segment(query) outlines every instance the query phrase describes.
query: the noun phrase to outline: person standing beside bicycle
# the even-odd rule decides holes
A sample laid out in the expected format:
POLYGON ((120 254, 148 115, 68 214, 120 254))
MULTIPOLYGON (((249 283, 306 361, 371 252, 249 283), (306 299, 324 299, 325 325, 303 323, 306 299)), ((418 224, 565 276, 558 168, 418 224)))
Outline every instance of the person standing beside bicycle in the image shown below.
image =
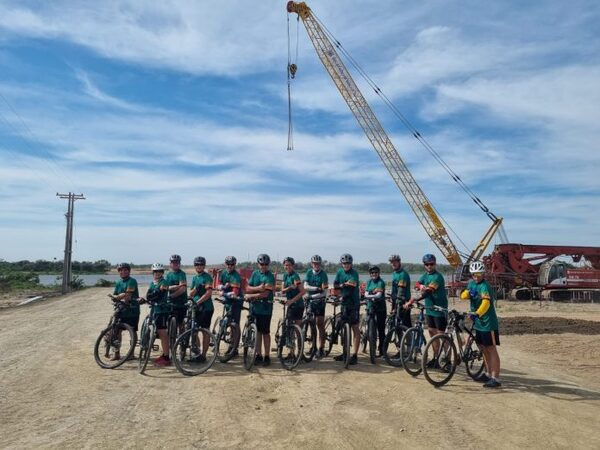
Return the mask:
MULTIPOLYGON (((226 269, 221 271, 219 275, 219 284, 218 288, 222 293, 226 310, 231 313, 232 320, 239 326, 234 328, 234 332, 238 335, 233 336, 233 342, 239 342, 239 330, 243 300, 242 283, 240 274, 236 269, 237 260, 235 256, 227 256, 224 261, 226 269)), ((233 356, 237 356, 239 352, 236 347, 233 351, 233 356)))
POLYGON ((401 259, 399 255, 393 254, 388 258, 393 270, 392 277, 392 287, 391 291, 392 307, 391 315, 395 313, 396 306, 402 308, 400 312, 402 320, 402 324, 408 328, 412 327, 410 311, 411 310, 404 307, 410 298, 411 296, 410 290, 411 286, 411 282, 409 274, 404 269, 401 264, 401 259))
MULTIPOLYGON (((353 341, 352 350, 352 354, 349 361, 351 365, 357 364, 357 355, 360 343, 359 319, 360 305, 360 297, 359 274, 352 268, 353 260, 352 254, 343 254, 340 259, 342 268, 338 269, 334 282, 334 290, 335 294, 341 296, 342 302, 342 320, 348 322, 352 329, 353 341)), ((344 361, 344 354, 333 357, 337 361, 344 361)))
POLYGON ((187 278, 185 272, 181 270, 181 257, 177 254, 173 254, 170 258, 170 266, 171 270, 166 277, 166 281, 168 285, 169 295, 169 301, 171 302, 173 309, 173 313, 176 318, 179 330, 182 331, 183 323, 187 309, 187 278))
POLYGON ((324 355, 324 349, 326 338, 325 328, 324 324, 325 308, 326 304, 325 300, 328 287, 328 276, 322 268, 322 259, 318 254, 311 257, 311 267, 305 275, 304 288, 307 300, 311 303, 311 308, 315 316, 316 324, 318 330, 319 340, 319 347, 317 357, 321 359, 324 355))
POLYGON ((494 388, 502 386, 499 380, 500 370, 500 359, 496 347, 500 345, 499 334, 499 325, 493 300, 493 291, 488 282, 484 278, 485 268, 482 262, 476 261, 471 263, 469 268, 473 279, 469 281, 466 288, 461 294, 461 299, 466 300, 470 300, 470 312, 469 316, 474 323, 475 335, 475 340, 478 346, 482 349, 487 372, 482 374, 476 381, 484 382, 484 387, 489 388, 494 388))
POLYGON ((257 334, 257 346, 256 363, 262 363, 264 367, 270 365, 270 347, 271 343, 270 324, 272 316, 275 279, 272 273, 269 269, 270 261, 270 257, 266 254, 259 254, 257 258, 259 269, 253 272, 248 282, 247 292, 245 298, 252 302, 252 311, 256 318, 257 334), (261 351, 261 342, 263 343, 264 351, 264 357, 261 351))
POLYGON ((304 310, 304 305, 302 299, 304 292, 303 286, 299 276, 294 269, 295 261, 292 257, 286 257, 283 261, 285 272, 283 275, 283 287, 282 291, 286 296, 287 315, 289 319, 299 326, 301 326, 304 310))
POLYGON ((159 366, 168 366, 171 364, 169 339, 167 331, 168 325, 168 320, 171 310, 171 306, 168 301, 168 284, 164 277, 165 267, 159 263, 153 263, 151 269, 152 269, 153 279, 150 284, 146 295, 146 299, 141 299, 141 301, 147 300, 152 303, 151 308, 154 315, 158 334, 161 344, 162 354, 153 361, 154 365, 159 366))
MULTIPOLYGON (((190 295, 197 308, 196 320, 200 328, 210 329, 212 317, 214 312, 214 307, 212 299, 212 288, 213 280, 210 274, 205 272, 206 260, 203 256, 199 256, 194 259, 194 266, 197 273, 192 280, 190 295)), ((210 341, 208 334, 203 333, 202 354, 198 356, 200 362, 206 362, 206 354, 210 341)))
MULTIPOLYGON (((127 263, 119 263, 117 268, 120 278, 115 285, 112 298, 119 301, 123 302, 127 307, 122 310, 121 315, 121 319, 122 323, 129 324, 137 333, 140 314, 138 285, 136 280, 130 276, 131 265, 127 263)), ((120 360, 120 352, 117 350, 111 360, 120 360)))
POLYGON ((384 351, 385 333, 385 327, 387 312, 385 294, 385 283, 380 276, 380 268, 377 266, 370 266, 369 271, 370 279, 367 284, 365 290, 365 297, 367 301, 366 308, 369 313, 374 310, 378 333, 378 355, 382 356, 384 351))

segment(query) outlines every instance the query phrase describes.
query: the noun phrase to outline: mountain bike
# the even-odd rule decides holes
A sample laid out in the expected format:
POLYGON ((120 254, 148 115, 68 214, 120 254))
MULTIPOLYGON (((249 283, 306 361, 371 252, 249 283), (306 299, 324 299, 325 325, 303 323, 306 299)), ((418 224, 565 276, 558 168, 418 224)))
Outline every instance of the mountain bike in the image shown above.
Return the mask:
MULTIPOLYGON (((403 323, 403 310, 398 299, 395 309, 394 314, 389 314, 386 320, 384 344, 383 347, 383 356, 387 364, 388 364, 394 367, 402 367, 402 360, 401 343, 404 336, 408 329, 403 323)), ((387 299, 391 301, 391 296, 386 296, 387 299)))
MULTIPOLYGON (((247 319, 242 333, 241 340, 243 351, 243 363, 246 370, 251 370, 254 365, 259 344, 257 337, 258 330, 257 332, 256 318, 254 314, 252 304, 248 307, 242 307, 242 310, 248 311, 247 319)), ((249 303, 251 302, 247 300, 243 300, 249 303)))
POLYGON ((303 339, 304 339, 302 355, 302 360, 307 363, 313 359, 317 351, 317 333, 316 318, 312 306, 312 302, 308 297, 305 301, 305 308, 301 326, 303 339))
POLYGON ((298 365, 302 358, 304 340, 302 334, 301 328, 288 318, 287 311, 286 300, 277 300, 283 307, 283 319, 279 319, 275 335, 275 340, 277 347, 277 355, 283 367, 288 370, 292 370, 298 365))
POLYGON ((154 344, 157 334, 157 330, 154 308, 157 303, 149 299, 148 298, 145 302, 149 304, 150 308, 150 313, 145 318, 142 324, 140 336, 140 348, 138 362, 138 373, 143 374, 148 363, 152 350, 158 350, 158 346, 154 344))
POLYGON ((233 319, 232 314, 232 310, 224 307, 227 301, 224 297, 214 299, 224 305, 221 317, 215 322, 212 333, 215 335, 216 343, 216 350, 217 356, 220 362, 225 363, 232 359, 237 353, 240 337, 240 327, 233 319))
MULTIPOLYGON (((425 347, 422 365, 424 375, 428 382, 436 387, 444 385, 450 381, 461 362, 465 363, 467 374, 474 379, 480 376, 485 367, 482 353, 475 341, 473 326, 467 327, 465 323, 466 313, 461 313, 452 309, 448 314, 448 322, 445 332, 434 336, 425 347), (462 331, 467 333, 467 342, 463 344, 462 331)), ((448 311, 444 308, 434 306, 433 309, 440 311, 448 311)))
MULTIPOLYGON (((419 313, 414 326, 405 331, 401 339, 400 346, 400 361, 402 366, 406 372, 413 376, 418 376, 422 371, 422 359, 425 346, 427 342, 424 331, 425 313, 425 306, 418 302, 411 305, 411 309, 415 307, 419 309, 419 313)), ((401 307, 399 304, 397 308, 401 307)))
POLYGON ((174 363, 179 372, 187 376, 195 376, 206 372, 214 363, 217 357, 216 338, 208 329, 199 326, 197 318, 201 311, 201 305, 197 305, 190 299, 187 304, 187 314, 184 324, 184 330, 177 338, 173 348, 172 357, 174 363))
POLYGON ((102 368, 111 369, 118 367, 131 358, 135 350, 137 339, 137 334, 130 325, 121 322, 122 311, 128 307, 122 302, 114 298, 110 294, 113 304, 113 313, 107 327, 101 331, 94 345, 94 357, 97 364, 102 368), (117 355, 120 358, 116 359, 117 355))
POLYGON ((347 321, 342 319, 342 313, 337 311, 337 307, 341 305, 341 300, 336 296, 329 296, 326 302, 332 304, 334 307, 334 314, 325 319, 326 346, 325 350, 325 354, 328 355, 332 352, 333 345, 337 345, 339 339, 341 341, 342 353, 344 356, 343 363, 345 368, 348 368, 350 359, 351 329, 350 325, 347 321))

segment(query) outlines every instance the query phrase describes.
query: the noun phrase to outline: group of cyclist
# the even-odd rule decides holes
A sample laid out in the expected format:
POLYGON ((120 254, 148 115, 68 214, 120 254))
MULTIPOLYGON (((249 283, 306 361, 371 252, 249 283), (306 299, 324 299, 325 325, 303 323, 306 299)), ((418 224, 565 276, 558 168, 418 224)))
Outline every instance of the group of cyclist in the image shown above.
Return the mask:
MULTIPOLYGON (((181 257, 175 254, 170 257, 170 271, 165 275, 165 267, 159 263, 152 264, 153 279, 149 286, 146 298, 140 298, 136 280, 130 276, 131 265, 123 262, 117 266, 121 278, 115 285, 114 298, 124 302, 128 307, 122 311, 122 321, 132 326, 137 332, 140 312, 140 303, 151 302, 163 353, 153 362, 158 366, 167 366, 171 364, 167 331, 168 316, 174 315, 181 330, 186 313, 188 297, 197 307, 196 319, 201 327, 209 329, 214 311, 212 276, 205 271, 207 259, 197 256, 194 261, 195 272, 188 295, 187 275, 181 269, 181 257)), ((250 303, 257 327, 257 341, 256 364, 270 365, 271 323, 276 282, 270 267, 271 260, 266 253, 257 256, 258 267, 249 278, 246 288, 242 290, 242 278, 236 269, 237 259, 229 255, 224 260, 226 268, 220 272, 217 289, 232 320, 239 324, 244 300, 250 303)), ((431 337, 446 332, 448 301, 443 275, 436 270, 436 257, 430 253, 423 256, 424 272, 414 286, 420 293, 420 299, 411 298, 411 281, 409 275, 402 266, 400 256, 395 254, 388 257, 393 270, 391 285, 391 314, 395 314, 397 308, 401 308, 402 325, 411 328, 411 307, 418 299, 424 302, 428 330, 431 337)), ((498 321, 495 310, 492 289, 484 278, 485 269, 482 263, 474 262, 469 266, 472 279, 461 293, 461 299, 470 301, 469 317, 473 320, 477 344, 483 351, 487 373, 483 373, 477 380, 484 383, 484 387, 499 387, 500 361, 496 347, 499 343, 498 321)), ((284 270, 281 293, 286 299, 288 319, 299 325, 302 321, 305 305, 309 303, 315 316, 318 333, 317 358, 323 358, 326 338, 324 320, 329 284, 328 276, 322 268, 322 257, 314 255, 303 282, 295 269, 295 260, 290 256, 283 260, 284 270)), ((351 325, 353 340, 349 364, 356 364, 360 341, 359 323, 361 300, 359 277, 350 254, 343 254, 333 284, 333 294, 340 299, 342 320, 351 325)), ((379 267, 371 266, 363 297, 367 310, 375 313, 378 335, 378 357, 384 353, 385 325, 387 315, 386 286, 380 275, 379 267)), ((204 358, 208 342, 202 344, 204 358)), ((338 355, 333 359, 342 360, 345 355, 338 355)), ((121 358, 117 351, 114 358, 121 358)))

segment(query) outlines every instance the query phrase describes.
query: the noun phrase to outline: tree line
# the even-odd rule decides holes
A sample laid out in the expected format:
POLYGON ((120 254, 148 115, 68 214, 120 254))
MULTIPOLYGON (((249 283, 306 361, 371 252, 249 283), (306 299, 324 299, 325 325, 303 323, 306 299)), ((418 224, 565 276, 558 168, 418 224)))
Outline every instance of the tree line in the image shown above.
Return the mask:
MULTIPOLYGON (((0 260, 0 273, 21 272, 26 272, 50 274, 58 274, 62 273, 63 267, 63 261, 56 261, 40 260, 32 261, 26 260, 11 262, 0 260)), ((111 268, 111 263, 106 260, 99 260, 94 262, 88 261, 74 261, 72 264, 73 273, 77 274, 94 273, 107 273, 111 268)))

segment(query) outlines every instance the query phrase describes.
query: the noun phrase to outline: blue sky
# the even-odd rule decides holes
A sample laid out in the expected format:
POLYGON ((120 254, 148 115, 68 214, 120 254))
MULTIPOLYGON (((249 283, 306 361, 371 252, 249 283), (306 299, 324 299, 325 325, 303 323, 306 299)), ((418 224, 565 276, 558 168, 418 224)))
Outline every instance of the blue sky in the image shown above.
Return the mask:
MULTIPOLYGON (((284 1, 229 2, 56 1, 52 2, 4 0, 0 5, 0 174, 0 259, 62 258, 66 201, 55 198, 55 192, 83 192, 88 199, 76 202, 75 259, 145 262, 166 261, 170 253, 180 253, 187 264, 198 254, 217 264, 229 253, 243 260, 265 251, 275 259, 290 255, 304 261, 317 252, 330 261, 349 251, 360 261, 384 261, 390 253, 400 253, 405 261, 418 261, 424 252, 437 253, 318 60, 302 24, 299 29, 298 75, 293 84, 295 151, 287 152, 287 15, 284 1)), ((600 5, 594 1, 486 2, 404 2, 314 1, 309 6, 452 167, 504 223, 511 242, 546 244, 600 245, 600 35, 600 5)), ((488 220, 355 74, 356 80, 424 192, 469 249, 477 243, 489 225, 488 220)), ((292 41, 296 41, 296 16, 290 18, 292 41)))

